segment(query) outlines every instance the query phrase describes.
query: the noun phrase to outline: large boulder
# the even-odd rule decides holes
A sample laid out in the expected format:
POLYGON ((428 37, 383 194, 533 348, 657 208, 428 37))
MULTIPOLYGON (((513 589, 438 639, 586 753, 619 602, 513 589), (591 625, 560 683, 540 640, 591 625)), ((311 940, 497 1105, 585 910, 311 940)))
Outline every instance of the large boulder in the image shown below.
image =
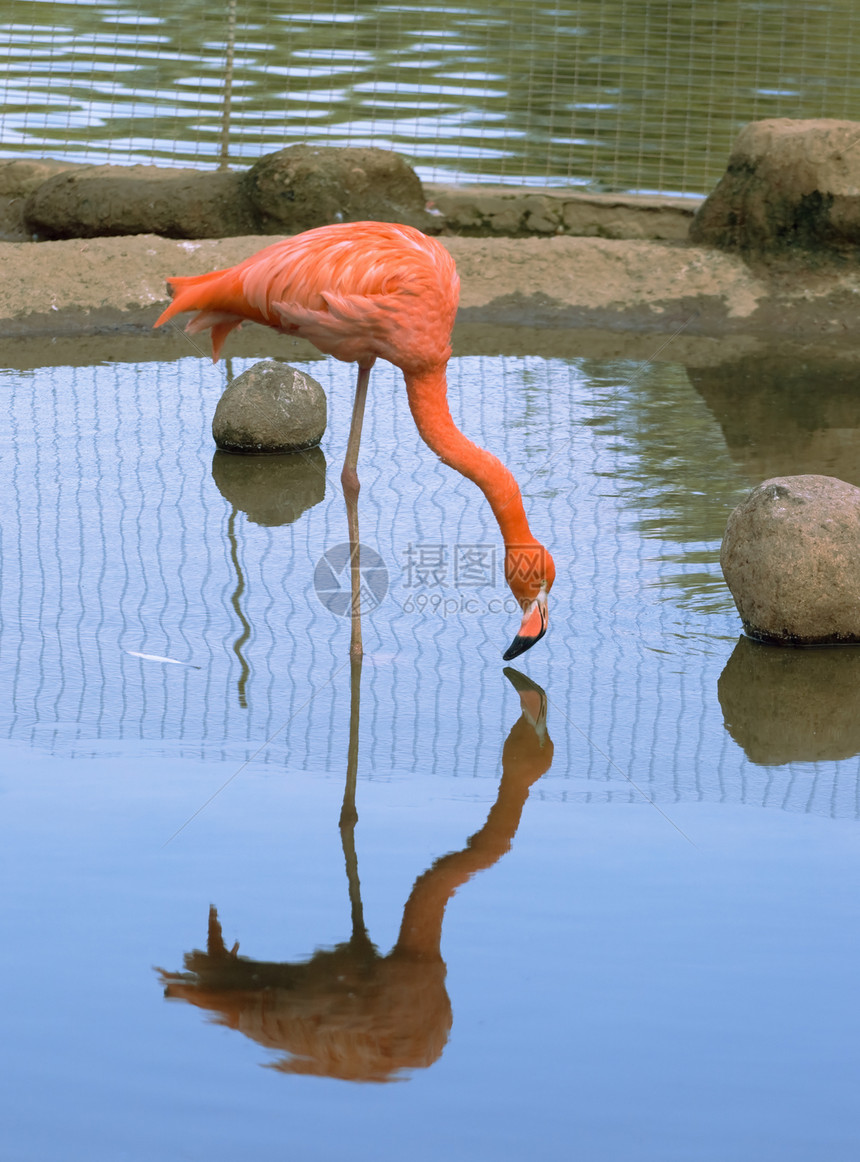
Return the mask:
POLYGON ((760 485, 730 515, 721 549, 720 565, 747 632, 760 640, 799 644, 860 642, 860 488, 829 476, 807 475, 771 478, 760 485))
POLYGON ((741 131, 732 150, 725 175, 697 212, 689 233, 690 241, 726 249, 760 253, 769 252, 832 250, 851 253, 860 246, 860 123, 854 121, 773 119, 750 123, 741 131))
POLYGON ((246 235, 260 232, 256 212, 247 197, 242 183, 243 175, 224 171, 206 172, 138 165, 129 167, 107 165, 80 167, 60 173, 39 184, 30 194, 23 209, 26 228, 42 240, 152 233, 172 238, 208 238, 246 235))
POLYGON ((213 436, 218 448, 224 451, 249 454, 293 452, 317 446, 325 431, 327 415, 325 394, 320 384, 307 374, 275 360, 263 360, 236 377, 224 392, 216 408, 212 423, 213 436))
POLYGON ((259 217, 264 232, 294 233, 332 222, 369 220, 402 222, 426 230, 438 228, 437 221, 426 211, 426 200, 420 180, 408 164, 396 153, 376 148, 338 148, 304 145, 295 145, 265 156, 255 163, 245 176, 246 191, 259 217))

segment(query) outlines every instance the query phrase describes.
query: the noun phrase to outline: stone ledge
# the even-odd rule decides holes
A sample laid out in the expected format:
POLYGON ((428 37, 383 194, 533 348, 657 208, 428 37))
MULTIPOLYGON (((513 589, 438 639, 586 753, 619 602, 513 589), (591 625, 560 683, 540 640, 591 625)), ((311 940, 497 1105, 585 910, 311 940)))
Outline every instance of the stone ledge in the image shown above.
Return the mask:
POLYGON ((559 235, 613 239, 681 241, 686 239, 695 214, 704 199, 649 195, 594 194, 566 189, 542 189, 488 185, 456 187, 424 183, 428 205, 439 217, 444 233, 465 236, 517 237, 559 235))
MULTIPOLYGON (((432 216, 429 220, 442 235, 474 237, 520 237, 562 235, 616 239, 679 241, 685 239, 696 211, 704 199, 646 195, 593 194, 576 190, 484 185, 458 187, 424 182, 423 187, 432 216)), ((99 167, 50 160, 38 161, 0 159, 0 241, 23 242, 32 240, 24 222, 24 206, 40 186, 62 173, 74 170, 96 171, 99 167)), ((188 197, 187 186, 193 181, 198 200, 208 172, 215 183, 241 179, 239 174, 137 166, 126 167, 130 181, 137 175, 142 187, 157 173, 165 182, 176 181, 178 196, 188 197)), ((215 201, 226 201, 228 190, 212 191, 215 201)), ((233 224, 230 233, 235 234, 238 209, 224 221, 233 224)), ((161 228, 153 222, 146 232, 161 228)))

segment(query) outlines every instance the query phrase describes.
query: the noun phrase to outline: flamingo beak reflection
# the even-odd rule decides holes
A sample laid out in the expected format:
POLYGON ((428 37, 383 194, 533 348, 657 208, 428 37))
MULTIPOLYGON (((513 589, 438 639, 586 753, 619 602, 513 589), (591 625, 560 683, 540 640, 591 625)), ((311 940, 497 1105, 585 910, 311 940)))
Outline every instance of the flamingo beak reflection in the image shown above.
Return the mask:
POLYGON ((543 637, 547 630, 548 622, 547 593, 542 589, 538 596, 524 607, 523 619, 519 630, 513 641, 503 656, 503 660, 509 661, 524 653, 543 637))

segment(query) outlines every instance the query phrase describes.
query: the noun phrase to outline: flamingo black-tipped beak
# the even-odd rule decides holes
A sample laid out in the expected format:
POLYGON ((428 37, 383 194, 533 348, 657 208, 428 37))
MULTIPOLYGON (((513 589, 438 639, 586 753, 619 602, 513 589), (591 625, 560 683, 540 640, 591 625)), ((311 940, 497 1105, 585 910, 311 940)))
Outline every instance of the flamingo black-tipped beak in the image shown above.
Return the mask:
POLYGON ((548 613, 545 593, 542 593, 526 607, 519 631, 511 644, 503 655, 503 660, 509 661, 524 653, 546 634, 548 622, 548 613))

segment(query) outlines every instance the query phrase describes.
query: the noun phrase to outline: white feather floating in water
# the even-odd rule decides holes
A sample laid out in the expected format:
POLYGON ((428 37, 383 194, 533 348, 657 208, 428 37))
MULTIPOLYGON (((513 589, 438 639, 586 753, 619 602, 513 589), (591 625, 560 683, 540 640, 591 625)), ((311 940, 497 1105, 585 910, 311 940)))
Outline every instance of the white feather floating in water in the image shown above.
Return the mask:
POLYGON ((127 650, 125 651, 128 655, 145 660, 162 663, 174 664, 196 669, 200 669, 200 667, 191 663, 163 656, 144 653, 136 651, 127 650))

